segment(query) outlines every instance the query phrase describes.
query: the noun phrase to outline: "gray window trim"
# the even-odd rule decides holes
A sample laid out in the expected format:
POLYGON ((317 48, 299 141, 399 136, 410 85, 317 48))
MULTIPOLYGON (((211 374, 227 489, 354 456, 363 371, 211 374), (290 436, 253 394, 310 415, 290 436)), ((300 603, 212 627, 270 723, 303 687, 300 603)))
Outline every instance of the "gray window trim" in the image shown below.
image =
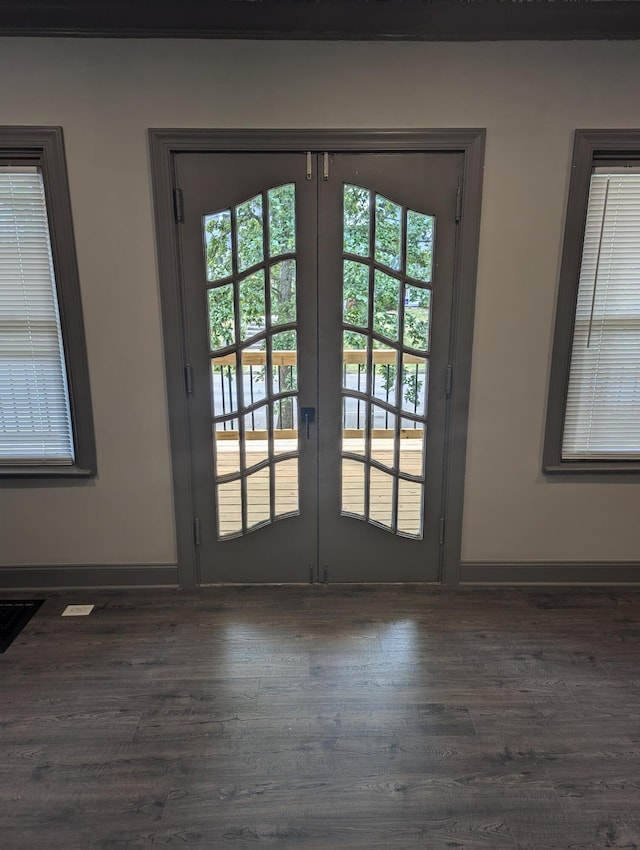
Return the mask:
POLYGON ((589 130, 577 129, 575 133, 558 295, 550 377, 542 471, 550 475, 567 475, 571 480, 576 475, 594 475, 594 480, 604 480, 605 476, 631 475, 640 479, 640 461, 609 461, 591 460, 566 462, 562 460, 562 440, 580 270, 591 173, 598 164, 627 161, 640 158, 640 130, 589 130))
POLYGON ((455 376, 452 389, 447 426, 446 485, 444 497, 446 528, 441 565, 441 582, 447 585, 459 584, 466 451, 476 279, 486 130, 482 129, 358 130, 266 130, 150 129, 149 140, 155 211, 157 248, 166 371, 180 586, 188 588, 198 585, 198 555, 194 546, 192 498, 189 465, 188 404, 184 390, 184 344, 181 321, 180 273, 174 211, 174 156, 180 152, 237 151, 421 151, 425 152, 456 151, 464 155, 461 216, 459 229, 450 357, 455 376))
POLYGON ((0 127, 0 162, 36 164, 41 168, 44 182, 61 326, 65 355, 76 464, 69 466, 19 465, 12 466, 0 464, 0 478, 54 479, 59 478, 85 478, 95 476, 97 472, 93 421, 78 271, 62 127, 0 127))

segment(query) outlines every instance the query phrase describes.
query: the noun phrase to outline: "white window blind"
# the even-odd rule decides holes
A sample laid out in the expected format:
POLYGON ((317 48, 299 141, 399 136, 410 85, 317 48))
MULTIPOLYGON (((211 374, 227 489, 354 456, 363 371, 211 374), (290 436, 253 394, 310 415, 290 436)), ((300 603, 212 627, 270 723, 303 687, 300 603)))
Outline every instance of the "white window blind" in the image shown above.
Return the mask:
POLYGON ((36 167, 0 167, 0 464, 74 464, 74 452, 66 373, 42 175, 36 167))
POLYGON ((618 460, 640 458, 640 168, 596 168, 591 179, 577 302, 563 438, 562 457, 567 460, 605 459, 618 460))

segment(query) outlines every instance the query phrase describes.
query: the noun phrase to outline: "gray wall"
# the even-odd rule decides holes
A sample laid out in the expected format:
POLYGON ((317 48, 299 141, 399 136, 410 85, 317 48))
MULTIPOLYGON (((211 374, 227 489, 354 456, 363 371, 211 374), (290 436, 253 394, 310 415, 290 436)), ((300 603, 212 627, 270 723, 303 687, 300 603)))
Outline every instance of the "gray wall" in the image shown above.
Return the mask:
POLYGON ((576 127, 640 127, 640 101, 637 96, 640 44, 634 42, 426 44, 0 39, 0 123, 59 125, 64 127, 85 317, 99 465, 99 479, 84 485, 0 485, 0 565, 99 564, 172 564, 176 559, 163 355, 146 130, 150 127, 329 128, 487 127, 487 139, 462 550, 464 561, 640 560, 637 520, 640 510, 640 484, 632 482, 563 482, 544 479, 540 469, 550 352, 573 131, 576 127))

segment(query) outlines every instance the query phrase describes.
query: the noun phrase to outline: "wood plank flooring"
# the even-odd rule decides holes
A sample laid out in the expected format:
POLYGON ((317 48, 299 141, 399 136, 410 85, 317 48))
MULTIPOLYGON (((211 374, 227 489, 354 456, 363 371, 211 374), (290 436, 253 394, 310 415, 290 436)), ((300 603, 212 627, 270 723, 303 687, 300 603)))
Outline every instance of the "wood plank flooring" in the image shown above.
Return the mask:
POLYGON ((463 589, 457 592, 414 586, 328 586, 212 588, 194 593, 173 591, 85 592, 52 595, 0 660, 0 847, 4 850, 134 850, 151 847, 352 850, 438 848, 538 850, 640 847, 640 591, 621 589, 463 589), (68 602, 93 602, 97 607, 90 617, 60 618, 68 602))

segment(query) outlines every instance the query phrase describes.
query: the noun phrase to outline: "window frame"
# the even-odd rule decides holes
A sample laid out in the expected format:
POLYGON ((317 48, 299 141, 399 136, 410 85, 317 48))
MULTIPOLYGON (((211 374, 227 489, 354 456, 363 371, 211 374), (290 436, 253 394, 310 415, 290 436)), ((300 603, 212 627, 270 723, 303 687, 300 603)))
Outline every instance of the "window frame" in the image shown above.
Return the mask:
POLYGON ((592 474, 614 476, 620 474, 640 476, 640 460, 613 460, 591 459, 566 461, 562 459, 562 445, 579 282, 591 176, 594 168, 601 165, 623 164, 633 160, 640 162, 640 130, 579 130, 575 132, 557 303, 554 338, 552 354, 542 469, 543 473, 553 475, 561 474, 576 475, 592 474))
POLYGON ((93 419, 80 289, 62 127, 12 127, 0 126, 0 165, 27 165, 40 167, 43 179, 66 370, 75 458, 73 465, 11 464, 0 461, 0 478, 88 478, 97 475, 96 452, 93 419))

